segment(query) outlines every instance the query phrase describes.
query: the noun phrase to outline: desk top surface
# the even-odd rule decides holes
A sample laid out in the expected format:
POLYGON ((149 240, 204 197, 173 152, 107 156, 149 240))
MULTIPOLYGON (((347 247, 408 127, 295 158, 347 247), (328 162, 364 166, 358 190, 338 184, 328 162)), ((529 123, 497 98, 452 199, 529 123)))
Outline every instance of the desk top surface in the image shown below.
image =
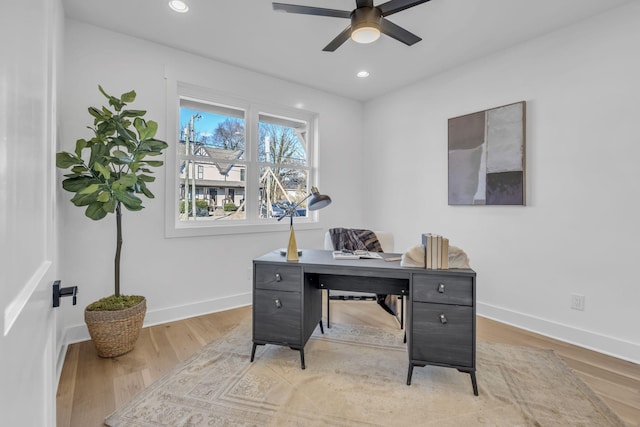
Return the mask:
MULTIPOLYGON (((282 256, 279 249, 267 253, 260 257, 254 259, 254 263, 270 263, 268 264, 280 263, 294 266, 298 265, 302 266, 305 272, 335 274, 353 274, 353 272, 362 270, 380 273, 384 272, 387 274, 395 276, 404 276, 408 277, 411 273, 432 274, 452 274, 475 275, 475 272, 471 269, 450 269, 442 270, 411 267, 402 267, 399 260, 393 261, 387 261, 379 259, 334 259, 331 250, 303 249, 298 261, 287 261, 286 256, 282 256)), ((402 254, 396 253, 380 253, 385 258, 399 258, 402 254)))

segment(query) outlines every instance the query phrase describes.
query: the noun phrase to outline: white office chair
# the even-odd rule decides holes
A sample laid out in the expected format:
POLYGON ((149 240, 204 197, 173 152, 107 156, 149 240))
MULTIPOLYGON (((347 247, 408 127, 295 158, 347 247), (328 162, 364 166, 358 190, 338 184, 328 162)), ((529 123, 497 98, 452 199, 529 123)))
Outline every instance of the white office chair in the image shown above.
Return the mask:
MULTIPOLYGON (((344 291, 332 291, 327 288, 327 326, 330 327, 330 299, 351 300, 357 301, 364 300, 376 300, 377 298, 375 294, 358 292, 344 291)), ((388 253, 394 253, 394 237, 392 233, 387 231, 374 231, 379 242, 383 252, 388 253)), ((324 249, 329 250, 335 250, 329 231, 325 232, 324 245, 324 249)), ((399 320, 401 328, 403 328, 404 318, 404 301, 401 296, 401 303, 399 313, 399 320)))

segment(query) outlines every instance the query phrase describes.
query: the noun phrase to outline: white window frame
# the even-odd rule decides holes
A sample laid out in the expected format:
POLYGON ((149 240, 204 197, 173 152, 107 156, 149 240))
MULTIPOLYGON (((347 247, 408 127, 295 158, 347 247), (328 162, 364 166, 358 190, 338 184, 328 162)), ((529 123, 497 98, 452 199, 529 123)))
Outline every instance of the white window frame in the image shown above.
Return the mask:
MULTIPOLYGON (((165 152, 166 177, 165 182, 165 237, 183 237, 281 231, 287 230, 289 226, 289 219, 278 221, 274 218, 258 218, 258 184, 260 167, 267 164, 258 160, 257 132, 260 114, 284 117, 308 123, 307 137, 308 188, 317 185, 317 166, 318 114, 304 110, 273 105, 253 100, 247 100, 218 93, 214 90, 178 81, 167 80, 167 133, 166 141, 170 146, 165 152), (245 210, 246 220, 221 220, 217 221, 205 220, 181 221, 178 214, 179 196, 178 174, 176 146, 179 132, 180 102, 181 97, 245 111, 245 154, 242 163, 246 165, 245 195, 248 205, 245 210)), ((307 211, 307 217, 294 217, 295 229, 319 229, 318 211, 307 211)))

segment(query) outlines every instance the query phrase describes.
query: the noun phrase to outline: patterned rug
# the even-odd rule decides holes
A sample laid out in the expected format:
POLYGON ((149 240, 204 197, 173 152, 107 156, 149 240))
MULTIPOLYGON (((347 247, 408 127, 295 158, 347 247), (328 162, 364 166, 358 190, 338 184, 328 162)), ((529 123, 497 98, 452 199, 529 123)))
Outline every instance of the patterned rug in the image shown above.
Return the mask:
POLYGON ((226 336, 209 344, 184 363, 146 389, 104 421, 109 426, 153 427, 240 426, 555 426, 625 426, 623 422, 551 351, 479 342, 477 348, 477 378, 480 396, 474 397, 469 376, 454 369, 435 367, 414 368, 411 387, 406 385, 408 359, 402 331, 334 323, 324 336, 316 331, 305 348, 306 369, 301 371, 299 352, 277 346, 259 346, 254 363, 249 362, 251 347, 251 323, 249 318, 226 336))

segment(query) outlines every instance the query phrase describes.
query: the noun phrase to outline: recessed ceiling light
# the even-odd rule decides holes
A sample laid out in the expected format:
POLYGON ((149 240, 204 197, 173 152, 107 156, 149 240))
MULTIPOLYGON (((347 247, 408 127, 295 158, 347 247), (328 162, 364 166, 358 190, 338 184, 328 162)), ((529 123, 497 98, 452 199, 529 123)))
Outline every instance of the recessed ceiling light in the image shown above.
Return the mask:
POLYGON ((181 13, 186 13, 189 9, 188 5, 183 1, 179 0, 172 0, 168 3, 170 8, 176 12, 181 13))
POLYGON ((364 70, 357 72, 357 77, 361 78, 365 78, 369 76, 371 74, 368 71, 364 70))

